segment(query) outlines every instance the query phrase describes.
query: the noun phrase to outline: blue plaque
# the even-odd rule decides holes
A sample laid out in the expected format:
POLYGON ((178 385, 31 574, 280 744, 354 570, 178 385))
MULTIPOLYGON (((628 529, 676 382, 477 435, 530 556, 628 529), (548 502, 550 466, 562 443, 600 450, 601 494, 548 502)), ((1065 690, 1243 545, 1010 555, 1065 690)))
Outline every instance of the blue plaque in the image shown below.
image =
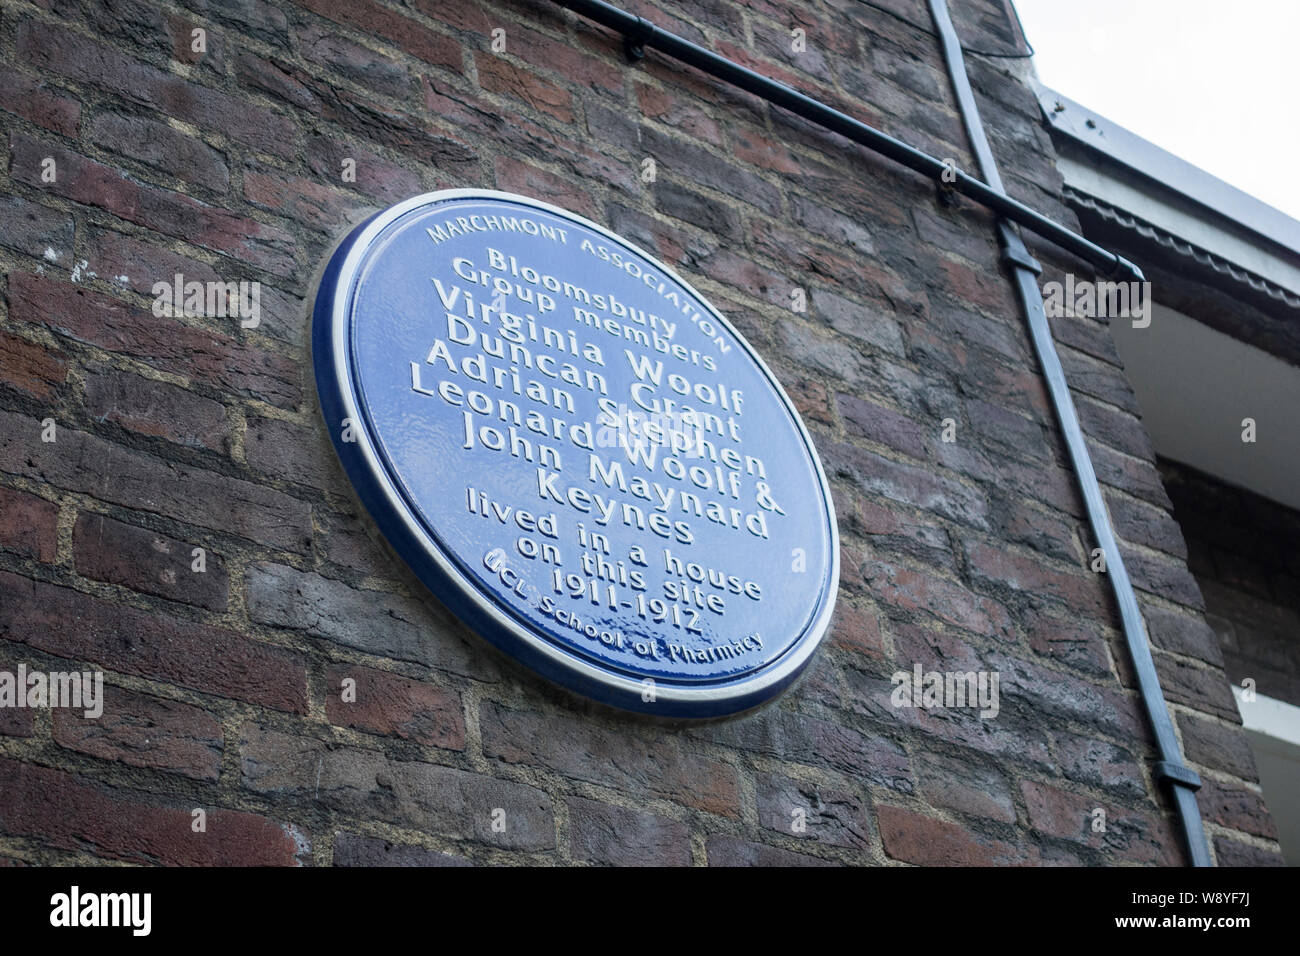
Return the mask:
POLYGON ((623 709, 675 717, 713 718, 757 706, 789 685, 806 666, 830 621, 838 582, 838 539, 829 490, 808 433, 772 374, 725 318, 670 269, 617 235, 572 213, 520 196, 474 189, 430 193, 398 204, 357 227, 331 257, 318 290, 313 321, 313 358, 323 417, 348 477, 382 533, 435 595, 474 630, 512 657, 562 686, 623 709))

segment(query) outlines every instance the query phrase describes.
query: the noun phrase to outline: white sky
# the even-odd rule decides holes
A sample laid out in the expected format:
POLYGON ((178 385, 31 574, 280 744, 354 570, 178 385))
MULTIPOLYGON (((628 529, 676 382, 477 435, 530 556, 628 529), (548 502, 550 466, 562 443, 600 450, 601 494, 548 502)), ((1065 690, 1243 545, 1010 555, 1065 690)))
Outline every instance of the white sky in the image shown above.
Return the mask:
POLYGON ((1013 0, 1035 52, 1034 65, 1044 84, 1232 185, 1300 220, 1300 185, 1294 165, 1300 156, 1300 0, 1044 0, 1013 0))

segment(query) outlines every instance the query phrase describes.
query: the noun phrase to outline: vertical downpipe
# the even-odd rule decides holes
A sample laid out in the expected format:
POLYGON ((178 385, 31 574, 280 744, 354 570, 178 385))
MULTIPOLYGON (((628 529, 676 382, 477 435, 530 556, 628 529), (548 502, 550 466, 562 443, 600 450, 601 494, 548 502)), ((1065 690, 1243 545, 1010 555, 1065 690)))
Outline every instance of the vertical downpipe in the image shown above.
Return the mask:
MULTIPOLYGON (((1160 758, 1154 768, 1158 780, 1169 786, 1192 866, 1212 866, 1195 794, 1201 783, 1198 775, 1183 763, 1181 751, 1159 682, 1134 589, 1123 562, 1045 312, 1036 277, 1042 268, 1028 251, 1015 227, 1001 218, 997 227, 1003 258, 1009 263, 1026 316, 1032 341, 1077 478, 1093 534, 1104 555, 1107 572, 1120 612, 1122 629, 1137 676, 1140 694, 1155 736, 1160 758)), ((968 139, 985 182, 999 193, 1006 194, 978 110, 965 67, 963 54, 945 0, 928 0, 930 9, 968 139)))

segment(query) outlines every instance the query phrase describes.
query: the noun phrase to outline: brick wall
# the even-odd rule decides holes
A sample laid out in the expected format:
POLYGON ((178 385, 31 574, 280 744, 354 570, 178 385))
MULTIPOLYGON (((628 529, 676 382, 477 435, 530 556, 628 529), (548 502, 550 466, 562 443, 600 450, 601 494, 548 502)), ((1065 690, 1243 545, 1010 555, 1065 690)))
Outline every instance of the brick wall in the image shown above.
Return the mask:
MULTIPOLYGON (((986 212, 939 204, 932 183, 656 55, 629 68, 614 37, 540 0, 380 2, 188 0, 170 4, 2 0, 0 129, 6 144, 0 224, 0 664, 104 670, 107 702, 97 722, 59 711, 0 711, 0 857, 26 862, 309 863, 1182 863, 1183 852, 1151 773, 1154 753, 1105 580, 1086 566, 1093 544, 986 212), (598 220, 674 264, 730 317, 775 370, 808 421, 837 496, 844 567, 835 626, 808 675, 773 706, 736 720, 686 728, 637 719, 576 700, 524 672, 466 631, 369 535, 318 419, 306 343, 314 275, 351 222, 418 191, 470 185, 524 192, 598 220), (1001 715, 892 709, 890 675, 920 662, 926 669, 996 669, 1002 677, 1001 715), (154 316, 152 286, 179 273, 187 279, 262 282, 262 322, 154 316), (790 311, 792 288, 808 290, 808 312, 790 311), (356 680, 358 703, 339 699, 343 678, 356 680), (657 181, 641 181, 643 159, 656 159, 657 181), (193 29, 206 30, 206 52, 192 51, 193 29)), ((1105 326, 1073 318, 1056 326, 1061 352, 1152 633, 1158 664, 1189 758, 1208 781, 1202 803, 1220 862, 1278 860, 1216 643, 1132 395, 1105 326)), ((934 38, 853 0, 635 5, 637 12, 969 169, 970 159, 934 38), (789 51, 794 26, 807 30, 807 52, 789 51)), ((973 80, 1011 192, 1068 225, 1050 142, 1013 64, 970 57, 973 80)), ((968 45, 1009 50, 1014 36, 1000 1, 958 0, 953 12, 968 45)), ((886 0, 901 15, 928 24, 921 0, 886 0)), ((1055 271, 1081 267, 1036 245, 1055 271)))
POLYGON ((1205 595, 1207 619, 1219 638, 1228 674, 1234 685, 1251 678, 1258 692, 1300 706, 1300 609, 1300 513, 1263 497, 1225 483, 1185 465, 1161 459, 1159 467, 1175 507, 1175 513, 1187 539, 1189 566, 1205 595))

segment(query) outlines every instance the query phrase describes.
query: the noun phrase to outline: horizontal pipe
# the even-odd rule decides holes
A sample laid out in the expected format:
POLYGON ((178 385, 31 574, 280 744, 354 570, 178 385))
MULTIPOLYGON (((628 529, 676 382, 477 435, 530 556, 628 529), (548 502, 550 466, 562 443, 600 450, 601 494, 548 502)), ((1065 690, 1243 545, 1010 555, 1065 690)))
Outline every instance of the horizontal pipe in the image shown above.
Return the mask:
POLYGON ((559 4, 620 34, 634 47, 652 48, 753 94, 893 160, 969 198, 1076 255, 1108 275, 1123 273, 1138 281, 1145 281, 1141 269, 1123 257, 1108 251, 974 177, 906 143, 779 82, 758 73, 601 0, 555 0, 559 4))

